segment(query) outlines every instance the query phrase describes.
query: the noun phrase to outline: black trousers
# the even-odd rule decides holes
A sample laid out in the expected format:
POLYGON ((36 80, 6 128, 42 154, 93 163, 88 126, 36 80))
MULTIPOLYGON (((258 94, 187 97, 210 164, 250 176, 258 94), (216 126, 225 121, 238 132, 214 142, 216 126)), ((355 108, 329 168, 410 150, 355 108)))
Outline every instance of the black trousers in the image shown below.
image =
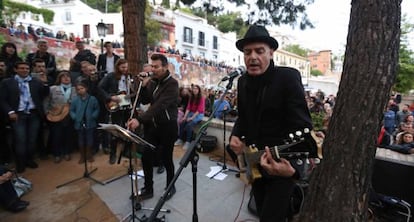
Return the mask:
MULTIPOLYGON (((1 206, 6 208, 7 207, 15 201, 18 200, 17 194, 13 187, 13 186, 10 180, 0 184, 0 202, 1 206)), ((0 175, 2 175, 7 172, 5 168, 2 166, 0 166, 0 175)))
POLYGON ((142 159, 143 170, 145 175, 145 179, 144 186, 149 189, 153 188, 153 167, 155 155, 157 154, 157 149, 161 149, 161 158, 162 162, 165 167, 167 176, 166 187, 168 186, 174 176, 174 170, 173 155, 174 143, 177 138, 178 128, 176 120, 174 120, 155 126, 151 124, 144 125, 144 139, 156 147, 155 150, 148 148, 144 148, 143 152, 142 159))
POLYGON ((290 204, 290 200, 294 189, 294 183, 292 179, 288 178, 277 177, 275 178, 262 178, 255 181, 252 185, 252 189, 255 200, 258 213, 260 218, 260 222, 284 222, 288 217, 290 204))

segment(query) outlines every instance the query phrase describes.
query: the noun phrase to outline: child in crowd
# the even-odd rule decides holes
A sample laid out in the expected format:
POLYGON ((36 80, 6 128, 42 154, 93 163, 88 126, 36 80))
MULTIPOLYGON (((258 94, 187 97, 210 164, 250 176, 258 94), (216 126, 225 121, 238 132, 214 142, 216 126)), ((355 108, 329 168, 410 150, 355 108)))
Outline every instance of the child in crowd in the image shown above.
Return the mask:
POLYGON ((78 96, 72 101, 70 109, 70 115, 74 122, 74 127, 77 131, 78 135, 78 144, 80 151, 81 159, 80 157, 79 164, 84 163, 87 159, 90 163, 94 161, 92 149, 94 141, 94 132, 97 126, 98 119, 99 113, 99 107, 98 100, 94 96, 87 94, 88 86, 83 82, 79 82, 76 86, 76 91, 78 96))

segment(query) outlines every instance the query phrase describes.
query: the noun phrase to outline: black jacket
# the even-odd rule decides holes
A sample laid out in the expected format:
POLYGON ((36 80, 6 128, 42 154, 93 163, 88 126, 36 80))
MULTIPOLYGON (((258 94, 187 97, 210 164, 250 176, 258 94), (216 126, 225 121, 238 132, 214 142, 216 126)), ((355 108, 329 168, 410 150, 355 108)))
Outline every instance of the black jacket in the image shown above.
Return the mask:
MULTIPOLYGON (((6 115, 11 111, 17 112, 19 107, 20 97, 20 92, 19 88, 18 83, 13 77, 5 79, 1 82, 0 89, 0 101, 1 111, 6 115)), ((44 115, 44 111, 43 102, 45 98, 49 95, 50 90, 49 86, 45 85, 39 80, 33 78, 29 83, 31 97, 37 110, 39 114, 44 115)))
POLYGON ((137 119, 145 124, 154 124, 155 126, 160 125, 172 121, 177 121, 178 109, 178 99, 179 91, 178 82, 168 72, 168 76, 166 76, 163 80, 157 81, 150 81, 147 86, 142 88, 140 92, 140 102, 144 104, 150 103, 151 105, 145 113, 139 115, 137 119))
POLYGON ((81 64, 79 64, 83 61, 88 61, 90 64, 95 65, 96 63, 96 56, 90 50, 86 49, 83 50, 78 52, 73 59, 77 61, 76 62, 70 69, 70 71, 75 72, 80 72, 81 70, 81 64))
POLYGON ((247 145, 254 144, 259 147, 279 145, 289 138, 289 133, 293 133, 298 130, 303 131, 305 128, 312 129, 312 123, 305 96, 301 80, 300 73, 295 69, 287 67, 276 67, 275 67, 272 61, 269 67, 264 74, 256 77, 247 75, 241 76, 238 81, 238 109, 239 115, 232 132, 233 135, 240 137, 244 136, 247 145))
MULTIPOLYGON (((98 58, 97 67, 97 69, 99 72, 106 71, 107 57, 106 58, 107 54, 105 52, 104 54, 100 54, 98 58)), ((114 69, 116 63, 120 57, 118 55, 114 54, 113 53, 114 59, 114 69)))

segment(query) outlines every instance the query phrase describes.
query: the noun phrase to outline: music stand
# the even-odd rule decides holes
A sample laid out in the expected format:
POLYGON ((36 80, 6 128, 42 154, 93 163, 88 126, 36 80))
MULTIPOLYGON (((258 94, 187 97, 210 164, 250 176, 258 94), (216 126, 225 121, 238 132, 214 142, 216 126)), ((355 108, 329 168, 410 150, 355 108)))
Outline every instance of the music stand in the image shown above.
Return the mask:
MULTIPOLYGON (((153 149, 155 149, 155 146, 154 146, 135 134, 127 129, 126 129, 114 124, 106 124, 100 123, 100 127, 97 129, 101 129, 106 131, 110 133, 114 136, 119 138, 127 142, 131 142, 137 144, 153 149)), ((143 209, 145 208, 142 208, 139 202, 135 202, 136 200, 134 193, 134 184, 132 174, 133 176, 132 161, 132 152, 130 148, 129 159, 129 165, 128 174, 130 175, 131 189, 131 209, 132 209, 131 213, 122 219, 122 221, 124 221, 129 218, 134 222, 136 218, 138 221, 142 221, 135 215, 135 210, 143 209)), ((139 179, 137 174, 135 179, 139 179)), ((150 210, 152 209, 148 208, 146 209, 150 210)))

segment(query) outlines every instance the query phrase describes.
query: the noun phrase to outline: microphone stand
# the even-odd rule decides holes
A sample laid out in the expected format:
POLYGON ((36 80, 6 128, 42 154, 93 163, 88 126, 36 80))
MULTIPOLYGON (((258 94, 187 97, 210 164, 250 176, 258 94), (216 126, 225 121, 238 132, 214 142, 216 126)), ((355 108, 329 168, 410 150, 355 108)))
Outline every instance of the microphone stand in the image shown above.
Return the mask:
MULTIPOLYGON (((224 109, 223 114, 223 162, 222 169, 210 177, 210 179, 212 179, 220 173, 228 171, 239 173, 239 170, 231 169, 227 167, 226 162, 226 115, 228 111, 224 109)), ((215 108, 217 109, 221 104, 224 100, 224 98, 228 92, 232 87, 233 83, 233 81, 236 76, 229 78, 229 81, 224 91, 219 100, 219 105, 215 108)), ((218 163, 217 161, 217 165, 220 165, 219 161, 218 163)), ((215 113, 214 111, 213 114, 215 113)))

